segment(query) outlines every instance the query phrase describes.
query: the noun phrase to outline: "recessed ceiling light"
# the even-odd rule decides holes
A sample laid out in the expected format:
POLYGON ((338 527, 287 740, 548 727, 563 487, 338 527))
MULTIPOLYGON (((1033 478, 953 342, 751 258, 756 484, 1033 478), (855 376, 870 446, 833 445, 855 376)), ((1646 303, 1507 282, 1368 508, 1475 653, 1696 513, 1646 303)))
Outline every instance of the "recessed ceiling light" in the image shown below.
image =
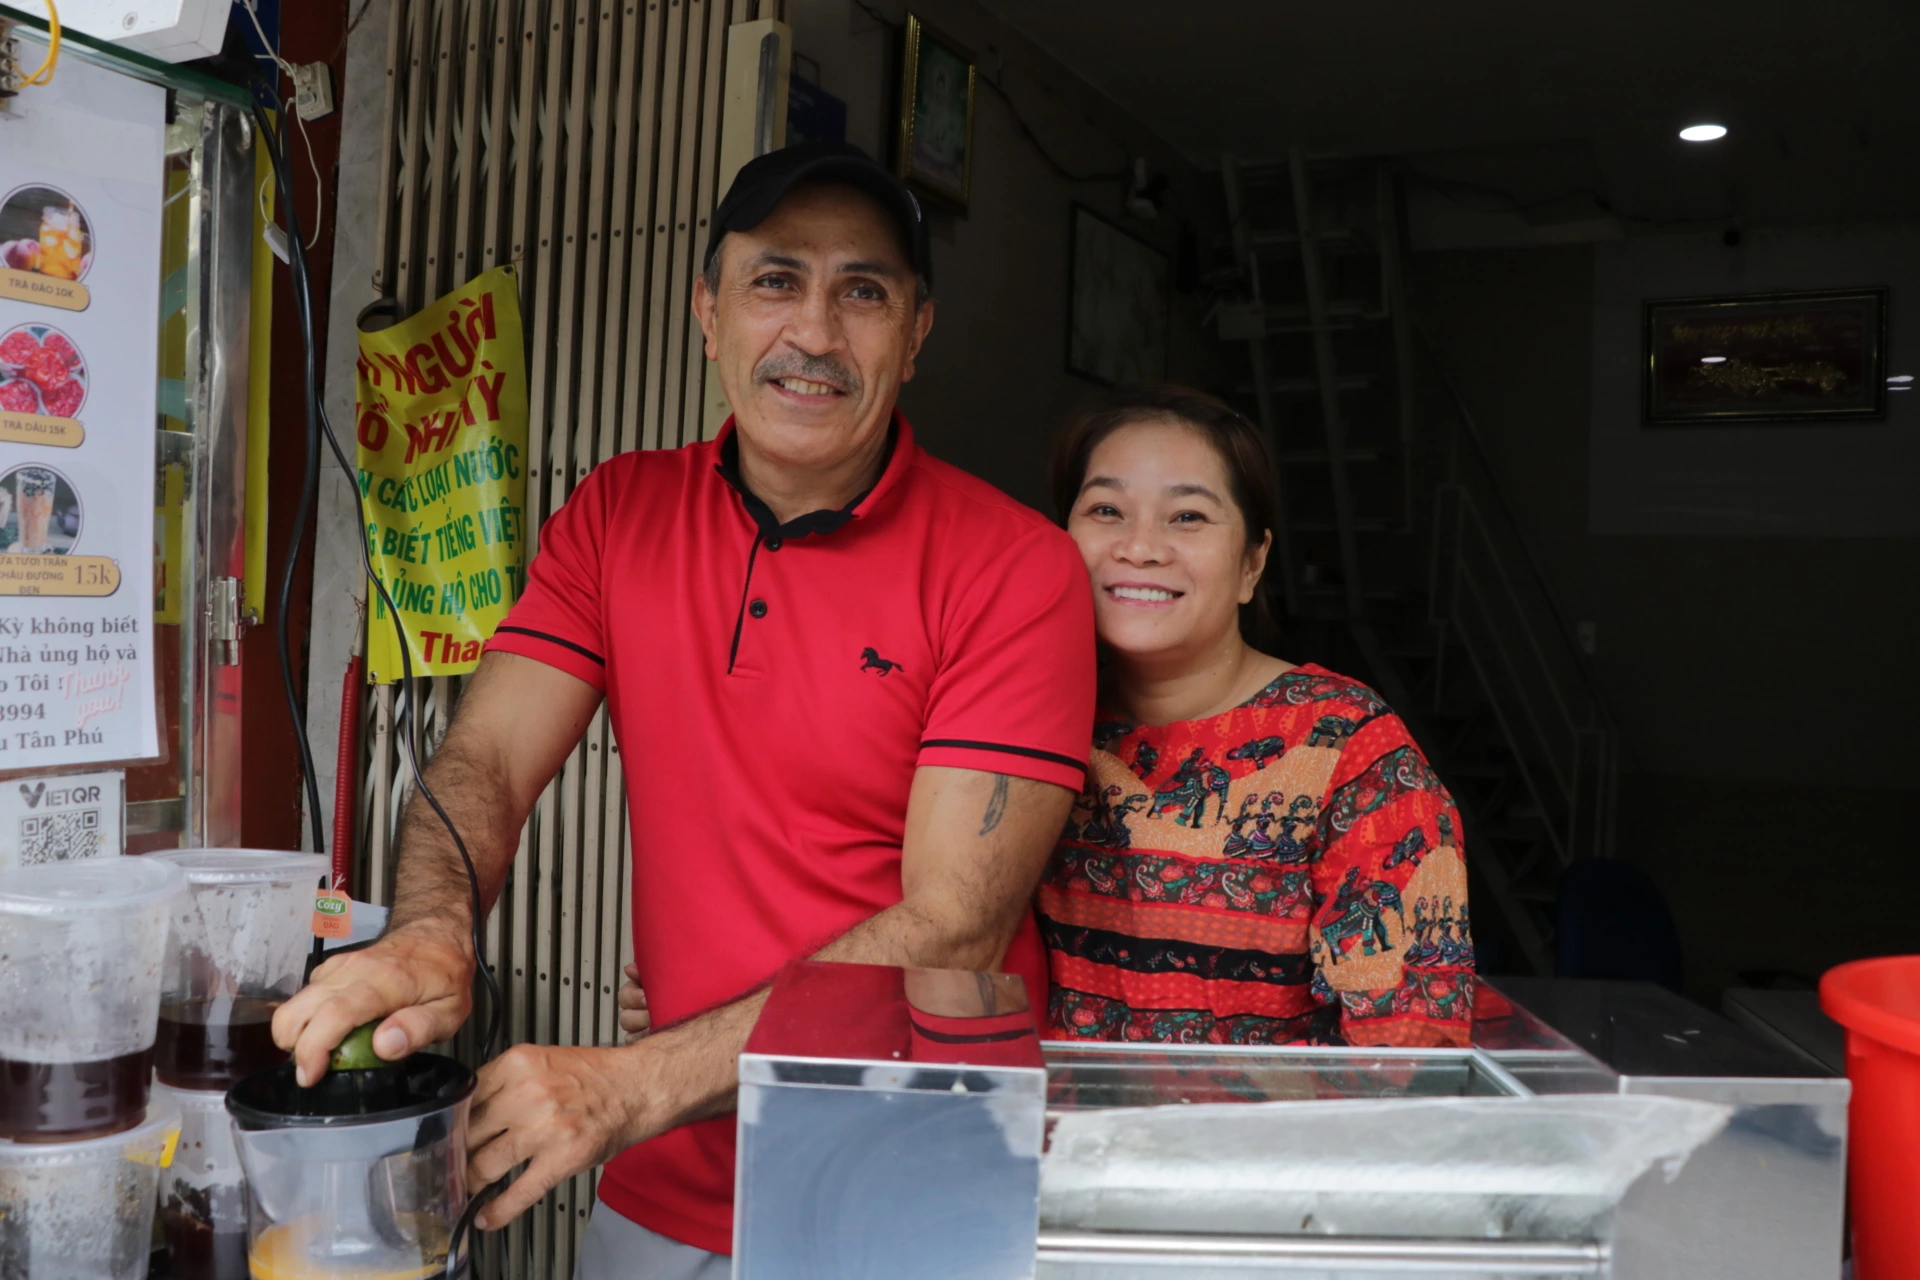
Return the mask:
POLYGON ((1701 358, 1701 363, 1706 364, 1716 364, 1726 362, 1727 357, 1723 356, 1707 356, 1701 358))
POLYGON ((1688 126, 1680 130, 1678 136, 1683 140, 1691 142, 1708 142, 1722 139, 1728 132, 1727 127, 1717 124, 1703 123, 1688 126))

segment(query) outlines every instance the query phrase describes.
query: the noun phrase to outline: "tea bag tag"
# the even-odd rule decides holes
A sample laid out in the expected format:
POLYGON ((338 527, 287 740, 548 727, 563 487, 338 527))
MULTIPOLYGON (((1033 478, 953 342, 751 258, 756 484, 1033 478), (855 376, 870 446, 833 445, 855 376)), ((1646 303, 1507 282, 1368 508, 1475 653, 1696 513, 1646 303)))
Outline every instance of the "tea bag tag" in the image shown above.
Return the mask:
POLYGON ((311 931, 314 936, 322 938, 345 939, 351 935, 351 901, 345 894, 333 891, 320 891, 316 896, 311 931))

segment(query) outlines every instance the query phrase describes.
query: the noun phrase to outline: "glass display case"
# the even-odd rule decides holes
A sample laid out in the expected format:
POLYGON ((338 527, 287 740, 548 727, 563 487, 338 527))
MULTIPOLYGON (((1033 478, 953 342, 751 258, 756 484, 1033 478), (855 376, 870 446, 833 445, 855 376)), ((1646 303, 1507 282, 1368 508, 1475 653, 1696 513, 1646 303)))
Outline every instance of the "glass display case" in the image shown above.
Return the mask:
POLYGON ((1528 1090, 1492 1056, 1470 1049, 1374 1049, 1047 1042, 1049 1114, 1124 1107, 1349 1099, 1527 1096, 1528 1090))
MULTIPOLYGON (((1037 1275, 1050 1278, 1183 1275, 1501 1276, 1608 1274, 1614 1209, 1627 1188, 1655 1161, 1680 1158, 1724 1122, 1721 1110, 1609 1095, 1540 1097, 1493 1055, 1480 1049, 1130 1045, 1049 1042, 1049 1141, 1042 1169, 1037 1275)), ((1530 1051, 1555 1055, 1563 1049, 1546 1043, 1530 1051)))
POLYGON ((1620 1199, 1651 1168, 1676 1167, 1726 1123, 1728 1107, 1689 1099, 1623 1096, 1604 1067, 1549 1029, 1520 1018, 1502 1048, 1388 1048, 1039 1042, 1018 978, 801 962, 782 969, 740 1064, 735 1268, 742 1280, 864 1276, 1097 1278, 1194 1276, 1487 1277, 1611 1275, 1620 1199), (1568 1081, 1579 1062, 1600 1092, 1545 1093, 1529 1087, 1517 1068, 1568 1081))

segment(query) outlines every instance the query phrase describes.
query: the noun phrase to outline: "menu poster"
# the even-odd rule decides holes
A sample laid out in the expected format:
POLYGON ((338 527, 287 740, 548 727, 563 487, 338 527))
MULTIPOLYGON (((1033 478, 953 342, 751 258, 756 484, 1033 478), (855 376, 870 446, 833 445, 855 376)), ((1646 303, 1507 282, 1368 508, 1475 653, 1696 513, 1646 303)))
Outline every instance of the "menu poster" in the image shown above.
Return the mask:
MULTIPOLYGON (((0 121, 0 773, 149 758, 158 755, 153 634, 153 522, 165 94, 162 89, 70 57, 61 60, 50 85, 23 88, 0 121)), ((19 30, 22 57, 37 63, 41 48, 19 30)))

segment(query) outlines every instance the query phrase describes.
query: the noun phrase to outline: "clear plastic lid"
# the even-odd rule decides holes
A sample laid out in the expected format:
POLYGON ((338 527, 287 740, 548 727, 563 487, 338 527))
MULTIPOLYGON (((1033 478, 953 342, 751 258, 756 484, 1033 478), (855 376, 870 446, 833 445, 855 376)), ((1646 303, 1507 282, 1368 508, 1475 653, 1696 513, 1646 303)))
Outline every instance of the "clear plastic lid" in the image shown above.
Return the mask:
POLYGON ((156 1082, 154 1088, 156 1096, 164 1094, 174 1100, 184 1117, 203 1116, 216 1116, 223 1125, 228 1121, 229 1115, 226 1106, 227 1090, 193 1090, 177 1088, 156 1082))
POLYGON ((316 879, 330 870, 330 863, 322 854, 226 848, 170 850, 148 856, 180 868, 193 885, 239 885, 279 881, 294 878, 316 879))
POLYGON ((185 892, 187 881, 179 867, 152 857, 113 857, 50 865, 0 869, 0 913, 44 917, 73 917, 138 908, 185 892))

